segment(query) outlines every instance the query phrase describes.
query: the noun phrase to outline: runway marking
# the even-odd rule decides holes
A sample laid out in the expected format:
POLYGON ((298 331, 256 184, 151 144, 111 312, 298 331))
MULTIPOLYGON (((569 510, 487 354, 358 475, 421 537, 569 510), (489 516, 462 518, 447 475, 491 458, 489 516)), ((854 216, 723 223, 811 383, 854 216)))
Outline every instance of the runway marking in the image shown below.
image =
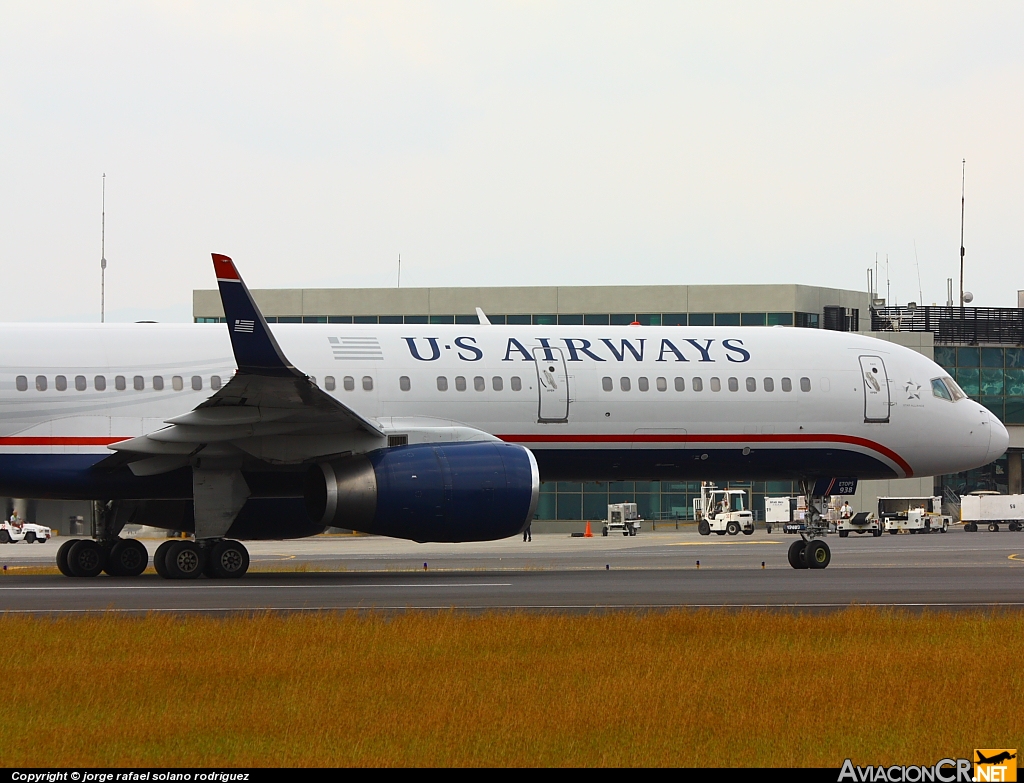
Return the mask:
POLYGON ((1013 561, 1020 562, 1024 562, 1024 560, 1023 560, 1019 558, 1017 553, 1013 553, 1008 556, 1008 559, 1013 561))
POLYGON ((676 542, 665 544, 669 546, 695 546, 728 545, 739 545, 744 544, 748 545, 759 544, 780 544, 783 542, 777 541, 746 541, 741 540, 737 541, 723 541, 719 542, 715 541, 703 542, 676 542))
MULTIPOLYGON (((234 585, 117 585, 90 587, 83 588, 90 590, 183 590, 252 589, 258 587, 273 589, 312 589, 335 588, 451 588, 474 587, 501 587, 512 586, 512 583, 433 583, 377 584, 368 583, 352 584, 317 584, 234 585)), ((0 592, 15 591, 55 591, 82 590, 82 585, 70 586, 1 586, 0 592)))

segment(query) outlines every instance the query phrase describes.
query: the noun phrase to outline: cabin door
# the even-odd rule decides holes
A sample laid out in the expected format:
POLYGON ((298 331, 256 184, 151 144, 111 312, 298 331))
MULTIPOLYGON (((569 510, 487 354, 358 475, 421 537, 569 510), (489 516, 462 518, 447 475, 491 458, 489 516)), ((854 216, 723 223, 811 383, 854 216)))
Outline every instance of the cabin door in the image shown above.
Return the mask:
POLYGON ((547 348, 539 347, 533 349, 538 381, 539 406, 538 421, 542 423, 568 422, 569 398, 568 378, 564 354, 559 348, 547 348))
POLYGON ((875 422, 888 423, 890 416, 890 388, 885 366, 883 360, 876 356, 860 356, 859 360, 862 372, 862 379, 864 390, 864 414, 865 422, 875 422))

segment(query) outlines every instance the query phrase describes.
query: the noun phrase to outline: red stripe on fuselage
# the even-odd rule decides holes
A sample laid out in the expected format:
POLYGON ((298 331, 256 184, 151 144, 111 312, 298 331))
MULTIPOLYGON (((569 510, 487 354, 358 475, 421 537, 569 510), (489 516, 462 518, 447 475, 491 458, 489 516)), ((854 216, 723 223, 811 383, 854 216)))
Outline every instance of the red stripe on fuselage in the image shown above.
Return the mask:
POLYGON ((910 465, 894 451, 883 445, 861 437, 836 434, 791 434, 787 435, 729 434, 704 435, 692 434, 611 434, 607 435, 563 434, 530 434, 526 435, 496 435, 504 441, 519 443, 727 443, 840 443, 863 447, 883 455, 901 467, 908 478, 914 475, 910 465))

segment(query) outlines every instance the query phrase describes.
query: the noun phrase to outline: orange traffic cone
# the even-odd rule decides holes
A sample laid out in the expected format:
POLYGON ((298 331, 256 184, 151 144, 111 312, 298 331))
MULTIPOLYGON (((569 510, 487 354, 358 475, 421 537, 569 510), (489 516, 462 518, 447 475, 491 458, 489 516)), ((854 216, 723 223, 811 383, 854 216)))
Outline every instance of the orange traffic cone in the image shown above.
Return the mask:
POLYGON ((589 519, 586 524, 586 528, 585 530, 584 537, 593 537, 593 532, 592 534, 591 527, 589 519))

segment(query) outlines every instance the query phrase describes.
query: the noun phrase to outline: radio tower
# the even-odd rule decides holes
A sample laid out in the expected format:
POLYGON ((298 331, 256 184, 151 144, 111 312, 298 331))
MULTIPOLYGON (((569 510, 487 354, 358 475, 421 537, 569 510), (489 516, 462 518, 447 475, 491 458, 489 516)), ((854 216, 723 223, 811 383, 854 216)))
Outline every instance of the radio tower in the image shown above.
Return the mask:
POLYGON ((107 264, 105 257, 105 172, 102 176, 101 205, 101 302, 101 323, 105 323, 105 271, 107 264))
POLYGON ((963 308, 965 303, 964 298, 964 258, 965 254, 964 241, 964 225, 965 183, 965 159, 963 159, 962 166, 963 166, 962 173, 961 228, 960 265, 960 307, 963 308))

